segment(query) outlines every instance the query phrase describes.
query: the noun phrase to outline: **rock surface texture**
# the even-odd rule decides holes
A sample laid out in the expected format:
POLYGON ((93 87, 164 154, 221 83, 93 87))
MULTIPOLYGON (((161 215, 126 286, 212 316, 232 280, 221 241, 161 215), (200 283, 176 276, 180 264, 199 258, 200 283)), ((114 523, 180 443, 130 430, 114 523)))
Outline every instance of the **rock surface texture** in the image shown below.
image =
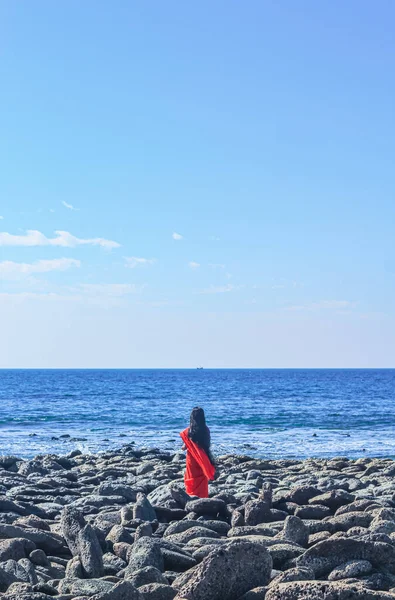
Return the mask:
POLYGON ((263 460, 233 455, 218 457, 218 476, 210 485, 208 499, 189 498, 185 493, 183 483, 185 458, 182 453, 172 454, 155 449, 139 450, 129 445, 117 450, 88 456, 76 451, 66 456, 40 456, 28 461, 12 457, 0 457, 0 600, 376 600, 395 599, 395 462, 389 459, 368 459, 350 460, 341 457, 328 460, 263 460))

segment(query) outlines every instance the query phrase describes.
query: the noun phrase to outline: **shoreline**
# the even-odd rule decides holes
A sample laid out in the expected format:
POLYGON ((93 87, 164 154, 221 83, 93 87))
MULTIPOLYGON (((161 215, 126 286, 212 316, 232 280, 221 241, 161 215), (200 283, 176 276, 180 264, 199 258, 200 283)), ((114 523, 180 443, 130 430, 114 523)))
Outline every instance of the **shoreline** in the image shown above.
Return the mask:
POLYGON ((29 460, 0 456, 0 599, 9 600, 170 600, 259 600, 337 599, 382 600, 395 597, 395 460, 388 458, 264 459, 232 454, 218 457, 218 475, 210 485, 209 499, 192 499, 186 496, 183 485, 184 454, 151 449, 139 449, 130 444, 118 449, 88 455, 75 450, 66 455, 43 454, 29 460))

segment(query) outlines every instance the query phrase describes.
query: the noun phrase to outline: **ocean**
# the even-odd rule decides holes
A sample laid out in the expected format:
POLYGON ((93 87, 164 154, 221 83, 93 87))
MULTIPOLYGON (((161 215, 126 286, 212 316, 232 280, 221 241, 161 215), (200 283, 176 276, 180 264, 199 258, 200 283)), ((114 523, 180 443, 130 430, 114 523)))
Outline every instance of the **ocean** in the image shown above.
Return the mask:
POLYGON ((395 370, 245 370, 0 370, 0 454, 12 454, 25 458, 44 453, 67 453, 76 447, 84 452, 93 452, 120 447, 127 442, 140 447, 153 447, 174 450, 182 447, 178 432, 188 425, 190 410, 197 405, 204 407, 211 432, 214 454, 235 453, 274 458, 291 458, 345 456, 395 456, 395 370))

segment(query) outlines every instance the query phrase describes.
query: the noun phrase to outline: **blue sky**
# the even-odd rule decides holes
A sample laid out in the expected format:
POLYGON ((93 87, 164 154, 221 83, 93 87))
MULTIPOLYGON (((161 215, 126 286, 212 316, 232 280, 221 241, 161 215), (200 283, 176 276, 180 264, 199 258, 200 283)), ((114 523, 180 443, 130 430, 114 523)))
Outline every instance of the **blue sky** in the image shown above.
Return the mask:
POLYGON ((166 2, 21 0, 0 5, 0 162, 0 367, 263 367, 395 367, 395 311, 394 190, 395 127, 393 115, 395 83, 394 3, 359 0, 320 2, 314 0, 229 2, 166 2))

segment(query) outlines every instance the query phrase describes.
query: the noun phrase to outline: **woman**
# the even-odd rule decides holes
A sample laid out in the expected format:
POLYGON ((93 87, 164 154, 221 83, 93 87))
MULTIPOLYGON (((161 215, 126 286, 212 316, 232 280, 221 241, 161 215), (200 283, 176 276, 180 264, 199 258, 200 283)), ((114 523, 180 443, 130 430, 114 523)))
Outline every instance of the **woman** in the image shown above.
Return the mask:
POLYGON ((208 498, 208 482, 214 478, 215 474, 215 465, 210 450, 210 432, 206 424, 204 410, 199 407, 194 407, 191 413, 190 420, 190 427, 179 433, 184 443, 183 450, 187 450, 186 467, 184 478, 187 495, 196 496, 202 498, 208 498))

